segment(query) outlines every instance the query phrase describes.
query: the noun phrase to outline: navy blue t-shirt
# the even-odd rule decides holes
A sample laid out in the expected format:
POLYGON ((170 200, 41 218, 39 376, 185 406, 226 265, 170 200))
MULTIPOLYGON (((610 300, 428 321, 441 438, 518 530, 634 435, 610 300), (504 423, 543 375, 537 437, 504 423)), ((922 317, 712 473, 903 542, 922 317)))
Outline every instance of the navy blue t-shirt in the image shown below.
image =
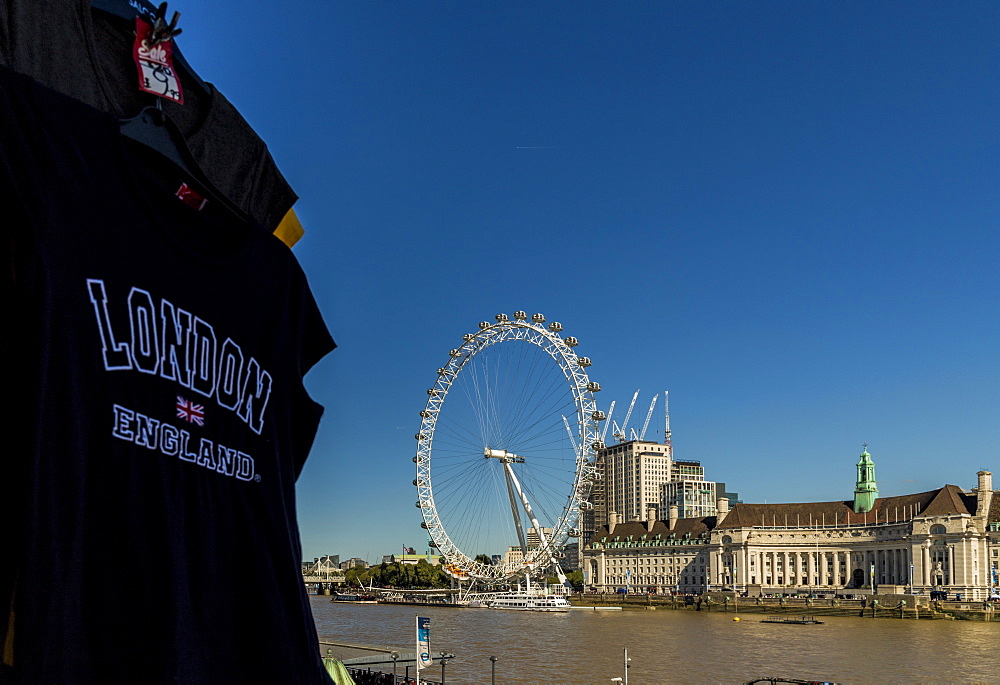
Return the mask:
POLYGON ((199 211, 175 198, 176 182, 148 156, 124 143, 115 119, 0 67, 0 200, 3 204, 5 344, 11 346, 15 381, 7 386, 16 403, 3 425, 9 447, 4 509, 14 549, 0 576, 8 586, 15 568, 14 674, 23 683, 328 683, 318 652, 317 637, 301 577, 294 483, 313 441, 322 408, 307 396, 302 376, 334 346, 295 256, 260 225, 242 224, 208 206, 199 211))

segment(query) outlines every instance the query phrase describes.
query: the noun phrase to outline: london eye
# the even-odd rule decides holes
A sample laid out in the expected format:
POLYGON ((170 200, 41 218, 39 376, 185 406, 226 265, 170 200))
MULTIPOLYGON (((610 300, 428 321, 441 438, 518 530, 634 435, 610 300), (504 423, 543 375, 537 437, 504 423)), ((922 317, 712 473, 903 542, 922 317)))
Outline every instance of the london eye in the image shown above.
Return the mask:
POLYGON ((545 316, 517 311, 512 316, 497 314, 495 323, 482 321, 475 332, 464 334, 461 345, 449 351, 446 365, 437 369, 435 382, 428 390, 417 439, 415 487, 425 528, 452 575, 493 584, 520 574, 538 575, 556 566, 568 541, 578 534, 578 518, 598 474, 594 464, 594 449, 600 446, 598 424, 606 418, 596 407, 594 395, 601 387, 588 379, 589 358, 576 355, 577 338, 561 336, 562 324, 545 322, 545 316))

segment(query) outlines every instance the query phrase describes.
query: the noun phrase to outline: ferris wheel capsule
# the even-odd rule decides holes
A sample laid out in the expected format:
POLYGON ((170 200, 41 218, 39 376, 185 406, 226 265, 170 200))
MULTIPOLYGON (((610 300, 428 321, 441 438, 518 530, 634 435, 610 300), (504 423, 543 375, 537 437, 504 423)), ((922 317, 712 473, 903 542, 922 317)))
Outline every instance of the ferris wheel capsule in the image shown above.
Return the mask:
POLYGON ((468 342, 474 339, 476 335, 472 334, 464 334, 462 339, 466 342, 468 342))
POLYGON ((414 438, 419 441, 421 441, 426 440, 427 436, 421 433, 414 434, 414 438))
POLYGON ((481 321, 478 325, 481 330, 484 330, 490 327, 490 323, 486 321, 481 321))
POLYGON ((555 333, 562 332, 563 328, 562 324, 558 322, 553 322, 548 325, 549 330, 555 333))
POLYGON ((507 322, 510 320, 509 319, 508 315, 504 313, 500 313, 495 316, 496 321, 501 323, 503 322, 507 322))
POLYGON ((579 342, 577 338, 572 336, 568 336, 564 341, 567 346, 572 347, 578 346, 579 342))
POLYGON ((527 319, 527 315, 525 311, 517 310, 519 311, 515 311, 513 315, 516 320, 520 320, 522 321, 527 319))
POLYGON ((436 388, 432 388, 427 390, 427 394, 433 397, 438 396, 439 392, 436 388))
POLYGON ((605 449, 606 445, 603 441, 596 441, 591 444, 592 449, 596 450, 600 450, 605 449))
POLYGON ((452 357, 457 357, 461 355, 461 351, 457 349, 453 349, 449 350, 449 356, 452 357))
POLYGON ((586 386, 588 391, 595 392, 599 392, 601 389, 599 382, 589 381, 586 386))
POLYGON ((590 358, 586 357, 579 357, 577 360, 577 364, 582 367, 586 368, 592 365, 590 358))
POLYGON ((532 315, 532 321, 540 324, 545 322, 545 318, 543 314, 539 313, 535 313, 537 314, 532 315))
POLYGON ((592 413, 591 416, 595 421, 602 421, 606 420, 607 416, 603 411, 598 410, 592 413))

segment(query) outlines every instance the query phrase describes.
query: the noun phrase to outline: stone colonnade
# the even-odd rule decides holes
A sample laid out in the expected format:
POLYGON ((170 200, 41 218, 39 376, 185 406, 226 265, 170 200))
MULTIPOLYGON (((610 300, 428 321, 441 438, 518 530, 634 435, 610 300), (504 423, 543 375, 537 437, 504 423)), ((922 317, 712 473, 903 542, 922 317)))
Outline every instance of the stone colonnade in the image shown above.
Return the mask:
MULTIPOLYGON (((862 585, 872 585, 872 567, 875 571, 874 579, 876 584, 908 585, 910 581, 910 568, 913 561, 908 547, 884 549, 763 549, 744 546, 728 546, 712 553, 712 584, 717 585, 748 585, 813 587, 817 586, 842 587, 852 583, 855 569, 863 573, 862 585)), ((920 566, 926 570, 929 566, 925 563, 920 566)))

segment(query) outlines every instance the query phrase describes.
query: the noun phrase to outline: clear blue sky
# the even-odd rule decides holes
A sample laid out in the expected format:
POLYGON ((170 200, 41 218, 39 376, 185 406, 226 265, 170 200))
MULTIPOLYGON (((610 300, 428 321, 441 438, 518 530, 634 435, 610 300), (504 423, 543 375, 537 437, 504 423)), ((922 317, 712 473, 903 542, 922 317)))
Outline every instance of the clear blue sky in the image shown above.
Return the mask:
POLYGON ((301 199, 296 208, 309 233, 295 249, 340 348, 313 370, 307 385, 327 412, 297 491, 304 556, 379 557, 408 545, 425 549, 413 480, 414 433, 437 367, 479 321, 522 308, 562 322, 594 363, 590 376, 604 386, 601 401, 626 403, 640 387, 643 410, 654 393, 670 389, 675 456, 701 460, 710 479, 725 481, 747 501, 837 500, 852 497, 857 455, 868 440, 883 496, 923 491, 949 483, 972 488, 979 468, 1000 472, 1000 266, 1000 54, 1000 3, 990 2, 407 2, 197 3, 176 1, 184 31, 178 43, 190 62, 236 104, 266 142, 301 199))

